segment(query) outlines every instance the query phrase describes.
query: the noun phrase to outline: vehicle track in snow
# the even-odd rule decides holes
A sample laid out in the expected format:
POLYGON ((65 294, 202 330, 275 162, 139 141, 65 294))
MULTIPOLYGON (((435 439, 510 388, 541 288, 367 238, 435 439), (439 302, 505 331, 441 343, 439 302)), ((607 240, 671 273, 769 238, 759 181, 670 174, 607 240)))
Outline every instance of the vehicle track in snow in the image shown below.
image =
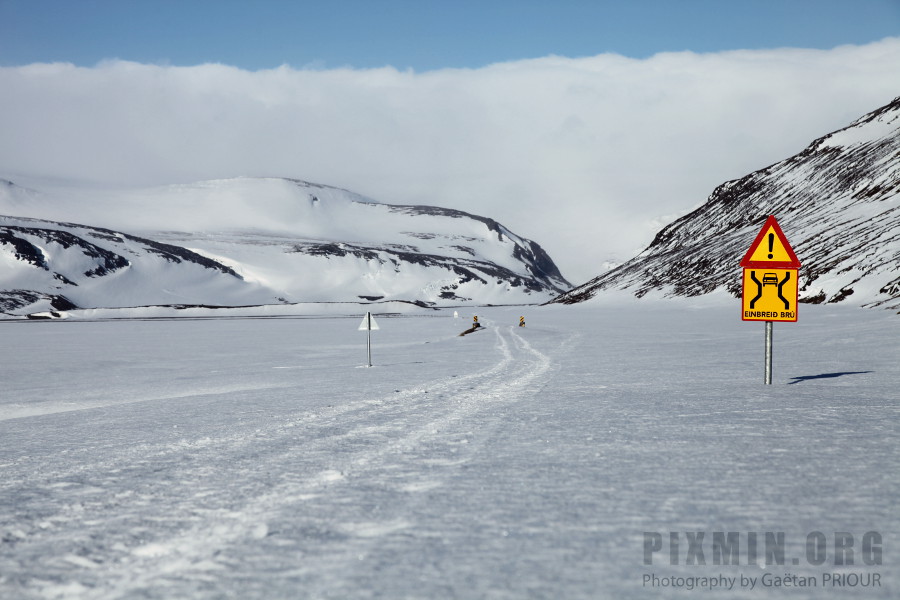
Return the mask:
POLYGON ((244 581, 261 569, 291 585, 328 587, 329 575, 348 568, 391 536, 412 535, 423 498, 455 477, 500 423, 499 410, 539 391, 553 365, 552 358, 534 347, 515 327, 493 327, 489 321, 479 336, 492 336, 493 364, 479 372, 440 378, 378 397, 306 412, 250 430, 238 426, 222 435, 187 438, 179 443, 123 445, 117 459, 61 461, 34 480, 35 492, 50 495, 45 512, 32 512, 13 529, 17 565, 11 570, 27 573, 29 560, 43 560, 39 575, 21 578, 22 588, 12 588, 40 598, 67 597, 115 598, 217 595, 221 590, 209 582, 218 579, 244 581))

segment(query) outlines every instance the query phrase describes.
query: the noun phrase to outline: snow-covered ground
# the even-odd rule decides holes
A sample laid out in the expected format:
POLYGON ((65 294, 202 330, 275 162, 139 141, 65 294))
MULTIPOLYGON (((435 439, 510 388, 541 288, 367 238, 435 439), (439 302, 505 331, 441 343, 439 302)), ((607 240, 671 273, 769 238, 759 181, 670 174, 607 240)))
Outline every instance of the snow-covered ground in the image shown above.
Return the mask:
POLYGON ((764 324, 741 322, 736 300, 702 299, 690 301, 609 301, 570 306, 477 309, 485 329, 461 338, 474 310, 378 318, 381 329, 372 333, 374 367, 366 368, 365 332, 357 331, 361 315, 255 319, 0 322, 3 394, 0 403, 0 598, 334 598, 824 598, 896 598, 900 593, 900 510, 899 319, 892 311, 801 305, 799 322, 775 324, 775 384, 762 385, 764 324), (722 545, 711 542, 716 532, 738 533, 737 564, 720 564, 722 545), (832 574, 861 576, 879 585, 870 587, 833 587, 832 574), (833 564, 847 538, 853 535, 853 566, 833 564), (766 565, 766 533, 784 541, 768 549, 786 563, 766 565), (825 562, 817 565, 818 546, 808 555, 807 538, 824 541, 825 562), (817 587, 772 587, 783 576, 817 587), (759 535, 758 559, 747 558, 751 532, 759 535), (679 542, 676 564, 671 564, 670 532, 679 542), (707 590, 713 579, 725 586, 707 590))

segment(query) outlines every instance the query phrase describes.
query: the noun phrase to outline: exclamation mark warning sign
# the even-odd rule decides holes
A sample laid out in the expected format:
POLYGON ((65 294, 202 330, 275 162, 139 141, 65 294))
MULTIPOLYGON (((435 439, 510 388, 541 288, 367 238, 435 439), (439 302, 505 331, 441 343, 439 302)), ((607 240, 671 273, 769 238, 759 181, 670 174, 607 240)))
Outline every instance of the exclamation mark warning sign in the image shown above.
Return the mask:
POLYGON ((774 217, 769 217, 741 262, 741 266, 747 268, 799 268, 800 263, 774 217))

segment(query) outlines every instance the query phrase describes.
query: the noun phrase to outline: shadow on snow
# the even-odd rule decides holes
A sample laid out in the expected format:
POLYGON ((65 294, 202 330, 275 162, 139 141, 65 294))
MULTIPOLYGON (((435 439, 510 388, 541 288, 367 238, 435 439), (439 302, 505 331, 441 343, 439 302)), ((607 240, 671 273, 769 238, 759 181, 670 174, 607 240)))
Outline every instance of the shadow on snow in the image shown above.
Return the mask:
POLYGON ((816 375, 792 377, 793 381, 788 382, 789 385, 799 383, 802 381, 829 378, 835 378, 847 375, 862 374, 870 373, 873 371, 858 371, 854 372, 845 372, 827 373, 816 375))

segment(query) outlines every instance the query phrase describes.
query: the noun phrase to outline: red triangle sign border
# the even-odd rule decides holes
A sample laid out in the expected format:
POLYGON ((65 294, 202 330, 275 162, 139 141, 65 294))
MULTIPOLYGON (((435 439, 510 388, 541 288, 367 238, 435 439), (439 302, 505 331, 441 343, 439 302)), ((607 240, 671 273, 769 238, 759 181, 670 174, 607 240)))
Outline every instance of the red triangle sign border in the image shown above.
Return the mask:
POLYGON ((741 267, 763 268, 767 267, 776 268, 798 268, 802 265, 787 240, 774 215, 770 215, 760 230, 756 238, 749 249, 744 256, 740 263, 741 267), (771 227, 786 251, 790 259, 789 261, 755 261, 751 260, 752 255, 762 243, 766 232, 771 227))

